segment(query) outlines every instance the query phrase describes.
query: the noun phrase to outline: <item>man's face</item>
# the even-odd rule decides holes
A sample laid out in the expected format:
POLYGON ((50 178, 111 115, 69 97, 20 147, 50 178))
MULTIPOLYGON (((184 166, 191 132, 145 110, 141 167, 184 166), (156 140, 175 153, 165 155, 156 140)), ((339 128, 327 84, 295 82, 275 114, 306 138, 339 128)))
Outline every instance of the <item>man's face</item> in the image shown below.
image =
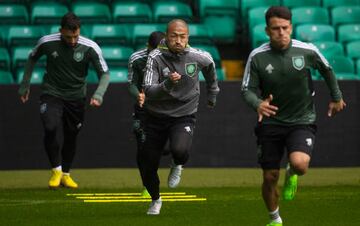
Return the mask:
POLYGON ((186 25, 180 22, 175 22, 169 25, 166 35, 166 38, 167 44, 169 48, 172 52, 179 53, 183 51, 188 43, 189 33, 188 35, 188 30, 186 25))
POLYGON ((270 41, 273 46, 279 49, 285 49, 288 47, 291 40, 292 29, 292 25, 289 20, 284 19, 276 17, 272 17, 269 21, 269 25, 266 28, 266 32, 269 37, 270 37, 270 41))
POLYGON ((78 28, 79 29, 72 31, 74 30, 70 30, 62 28, 61 27, 60 31, 62 38, 68 46, 73 47, 75 47, 78 41, 80 33, 80 29, 78 28))

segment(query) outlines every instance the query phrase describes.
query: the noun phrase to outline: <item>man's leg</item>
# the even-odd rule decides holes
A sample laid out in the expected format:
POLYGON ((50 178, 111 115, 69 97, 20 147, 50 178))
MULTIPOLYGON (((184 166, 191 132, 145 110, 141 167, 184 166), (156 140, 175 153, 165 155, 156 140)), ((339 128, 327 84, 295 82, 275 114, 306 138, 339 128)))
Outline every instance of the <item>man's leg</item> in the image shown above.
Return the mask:
POLYGON ((62 154, 62 160, 63 176, 61 182, 63 186, 70 188, 77 188, 78 186, 76 182, 70 177, 70 169, 72 165, 75 156, 77 143, 77 137, 83 125, 85 108, 84 109, 85 104, 83 99, 76 101, 68 101, 64 102, 65 108, 64 106, 63 127, 64 137, 64 141, 61 154, 62 154))
POLYGON ((44 130, 44 146, 52 168, 51 176, 48 185, 51 188, 56 188, 60 185, 60 181, 62 176, 61 162, 60 157, 59 143, 57 139, 57 134, 60 128, 60 125, 63 112, 62 108, 62 104, 60 100, 54 97, 47 95, 42 95, 40 99, 41 103, 40 104, 40 115, 44 130))
POLYGON ((173 124, 170 130, 170 149, 172 153, 173 159, 173 164, 171 167, 170 172, 168 178, 168 185, 171 189, 177 187, 180 182, 181 178, 181 174, 183 169, 183 165, 188 161, 189 156, 189 152, 191 148, 195 125, 195 118, 192 116, 187 116, 180 119, 176 119, 173 124))

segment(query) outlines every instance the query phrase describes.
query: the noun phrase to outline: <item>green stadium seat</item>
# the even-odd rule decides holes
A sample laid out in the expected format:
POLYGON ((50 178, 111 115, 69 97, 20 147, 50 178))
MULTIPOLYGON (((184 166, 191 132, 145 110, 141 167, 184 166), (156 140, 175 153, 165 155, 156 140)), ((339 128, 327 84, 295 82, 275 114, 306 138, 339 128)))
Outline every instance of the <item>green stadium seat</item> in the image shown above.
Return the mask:
POLYGON ((10 68, 10 57, 8 52, 6 48, 4 48, 0 47, 0 70, 9 70, 10 68))
POLYGON ((265 14, 268 8, 269 7, 254 7, 256 8, 251 8, 248 13, 248 18, 249 32, 251 33, 252 28, 259 24, 265 24, 266 22, 265 18, 265 14))
POLYGON ((251 8, 260 7, 268 7, 278 5, 280 5, 280 0, 244 0, 240 1, 241 5, 240 4, 241 10, 241 15, 243 22, 243 24, 247 24, 248 12, 251 8))
POLYGON ((330 41, 319 41, 313 43, 326 58, 330 58, 334 56, 344 56, 344 48, 342 44, 338 42, 330 41))
POLYGON ((234 43, 236 39, 236 20, 234 17, 224 16, 207 16, 204 21, 204 24, 208 26, 209 29, 213 36, 213 38, 216 42, 223 43, 234 43))
POLYGON ((153 5, 153 13, 155 22, 162 23, 167 23, 171 20, 177 18, 183 19, 184 20, 191 23, 193 15, 190 6, 184 3, 173 1, 168 1, 164 2, 160 1, 156 1, 153 5))
POLYGON ((89 84, 96 84, 100 81, 99 80, 98 76, 95 70, 94 69, 90 69, 89 68, 88 73, 86 77, 86 82, 89 84))
POLYGON ((111 13, 109 8, 108 5, 100 3, 94 2, 77 2, 72 4, 72 9, 75 14, 80 17, 82 23, 86 24, 87 23, 91 24, 102 23, 110 23, 111 21, 111 13))
POLYGON ((66 14, 68 12, 68 8, 64 5, 58 3, 52 2, 36 2, 31 5, 31 23, 36 24, 60 24, 61 19, 65 13, 66 14))
POLYGON ((356 60, 356 73, 359 77, 360 75, 360 59, 356 60))
POLYGON ((327 8, 331 8, 341 6, 353 6, 360 5, 360 0, 322 0, 323 2, 323 7, 327 8))
POLYGON ((137 46, 144 45, 146 46, 148 39, 149 35, 154 31, 160 31, 165 32, 166 28, 166 24, 135 24, 133 28, 133 36, 132 34, 133 40, 133 45, 137 47, 137 46))
MULTIPOLYGON (((12 49, 12 53, 11 58, 12 66, 13 70, 16 70, 16 68, 24 67, 25 64, 31 51, 32 51, 33 47, 29 46, 22 47, 24 46, 18 46, 20 47, 15 47, 12 49)), ((45 56, 44 56, 40 58, 36 66, 40 67, 44 67, 46 65, 45 58, 46 60, 45 56)))
POLYGON ((306 42, 325 41, 335 41, 335 32, 334 28, 330 25, 322 25, 310 24, 306 24, 304 25, 298 25, 295 30, 295 36, 298 40, 306 42))
MULTIPOLYGON (((35 67, 33 71, 32 76, 30 82, 32 84, 40 84, 42 83, 45 71, 45 68, 41 68, 35 67)), ((18 71, 17 69, 16 76, 17 74, 16 79, 17 83, 20 83, 22 81, 24 73, 24 69, 19 69, 18 71)))
POLYGON ((91 29, 91 33, 90 37, 96 42, 100 45, 105 45, 124 44, 131 44, 131 37, 130 30, 129 26, 128 26, 124 24, 94 24, 91 29))
POLYGON ((216 67, 217 68, 221 67, 221 58, 218 50, 216 46, 214 45, 194 45, 196 46, 191 46, 193 47, 202 50, 207 51, 212 57, 215 63, 216 67))
POLYGON ((14 82, 14 80, 12 74, 8 71, 0 70, 0 85, 6 85, 13 84, 14 82))
POLYGON ((356 41, 350 42, 345 45, 346 53, 347 57, 351 58, 355 60, 360 59, 360 40, 358 41, 356 41))
MULTIPOLYGON (((218 81, 222 81, 226 80, 226 78, 224 70, 222 68, 218 68, 216 69, 217 77, 218 81)), ((205 79, 202 72, 200 70, 199 75, 199 81, 205 81, 205 79)))
POLYGON ((200 16, 201 18, 205 18, 207 16, 221 16, 225 15, 230 16, 236 18, 239 10, 239 1, 237 0, 229 0, 225 1, 221 0, 199 0, 199 4, 200 16))
POLYGON ((5 25, 12 24, 27 24, 29 21, 29 16, 26 8, 25 5, 5 4, 4 5, 0 5, 0 24, 7 24, 5 25))
POLYGON ((128 71, 127 67, 115 67, 110 69, 110 83, 119 83, 128 82, 128 71))
POLYGON ((321 6, 321 1, 323 0, 300 0, 302 1, 296 0, 281 0, 283 1, 283 5, 289 8, 301 7, 312 6, 321 6))
POLYGON ((356 80, 360 79, 360 77, 355 74, 355 70, 354 63, 350 58, 343 56, 338 56, 330 58, 328 60, 334 71, 337 79, 342 80, 356 80))
POLYGON ((188 25, 189 29, 189 41, 190 45, 201 44, 213 44, 213 38, 212 34, 207 26, 202 24, 190 24, 188 25))
POLYGON ((338 28, 338 41, 342 43, 344 43, 352 41, 360 40, 360 23, 358 24, 352 24, 340 25, 338 28))
POLYGON ((102 49, 103 55, 109 67, 118 67, 120 66, 127 67, 129 58, 130 56, 134 51, 134 49, 130 47, 126 46, 103 46, 102 49))
POLYGON ((334 7, 331 11, 332 24, 334 27, 338 27, 339 25, 346 24, 353 24, 360 23, 360 6, 341 6, 339 7, 334 7))
POLYGON ((113 3, 113 19, 114 23, 148 23, 152 22, 152 12, 150 7, 148 4, 139 2, 117 2, 113 3))
POLYGON ((0 25, 0 46, 6 46, 7 44, 7 40, 8 26, 4 25, 0 25))
POLYGON ((299 24, 329 24, 330 20, 328 12, 328 10, 324 8, 320 7, 298 7, 292 9, 292 23, 295 27, 299 24))
POLYGON ((39 39, 45 34, 43 28, 39 26, 32 26, 20 25, 18 26, 14 25, 10 27, 9 26, 8 34, 7 36, 8 38, 7 42, 9 46, 21 46, 28 45, 32 46, 36 44, 39 39))
POLYGON ((252 28, 251 33, 251 44, 252 48, 254 48, 258 47, 264 43, 268 42, 269 41, 269 37, 267 35, 265 31, 266 24, 259 24, 252 28))

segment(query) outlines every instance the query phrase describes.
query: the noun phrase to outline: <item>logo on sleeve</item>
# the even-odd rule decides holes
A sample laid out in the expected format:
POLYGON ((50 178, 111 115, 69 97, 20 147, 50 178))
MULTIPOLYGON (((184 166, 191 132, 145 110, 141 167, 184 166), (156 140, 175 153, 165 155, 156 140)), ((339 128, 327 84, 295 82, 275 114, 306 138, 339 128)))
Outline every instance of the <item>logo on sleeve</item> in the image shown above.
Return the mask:
POLYGON ((185 66, 185 71, 188 76, 193 77, 195 74, 197 70, 197 63, 186 63, 185 66))
POLYGON ((74 52, 73 59, 77 62, 78 62, 82 61, 84 57, 84 53, 82 52, 74 52))
POLYGON ((304 68, 305 64, 304 57, 302 56, 295 56, 297 57, 292 57, 292 60, 293 66, 295 69, 300 71, 300 70, 304 68))

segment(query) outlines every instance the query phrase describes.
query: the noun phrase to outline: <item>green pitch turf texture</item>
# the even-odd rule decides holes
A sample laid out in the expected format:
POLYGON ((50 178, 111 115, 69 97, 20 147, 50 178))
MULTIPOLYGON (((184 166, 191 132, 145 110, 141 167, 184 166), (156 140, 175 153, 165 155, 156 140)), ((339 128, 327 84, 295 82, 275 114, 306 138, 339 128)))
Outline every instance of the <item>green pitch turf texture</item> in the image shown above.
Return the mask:
MULTIPOLYGON (((260 194, 261 174, 260 169, 192 169, 186 168, 179 188, 170 190, 166 186, 166 181, 168 169, 159 170, 161 181, 161 192, 181 192, 201 198, 206 198, 206 201, 181 201, 163 202, 163 207, 159 216, 146 216, 146 211, 150 202, 86 203, 72 195, 66 194, 89 193, 140 193, 142 188, 137 169, 75 169, 71 172, 73 177, 79 184, 80 188, 76 190, 61 188, 54 190, 47 189, 47 181, 51 172, 42 170, 10 171, 0 171, 0 226, 10 226, 25 225, 44 226, 97 225, 108 226, 112 225, 123 226, 181 226, 221 226, 232 225, 265 226, 269 219, 260 194)), ((285 226, 360 226, 360 168, 312 168, 306 176, 300 178, 298 192, 294 201, 288 202, 280 201, 280 211, 285 226)), ((282 176, 280 184, 284 183, 282 176)))

